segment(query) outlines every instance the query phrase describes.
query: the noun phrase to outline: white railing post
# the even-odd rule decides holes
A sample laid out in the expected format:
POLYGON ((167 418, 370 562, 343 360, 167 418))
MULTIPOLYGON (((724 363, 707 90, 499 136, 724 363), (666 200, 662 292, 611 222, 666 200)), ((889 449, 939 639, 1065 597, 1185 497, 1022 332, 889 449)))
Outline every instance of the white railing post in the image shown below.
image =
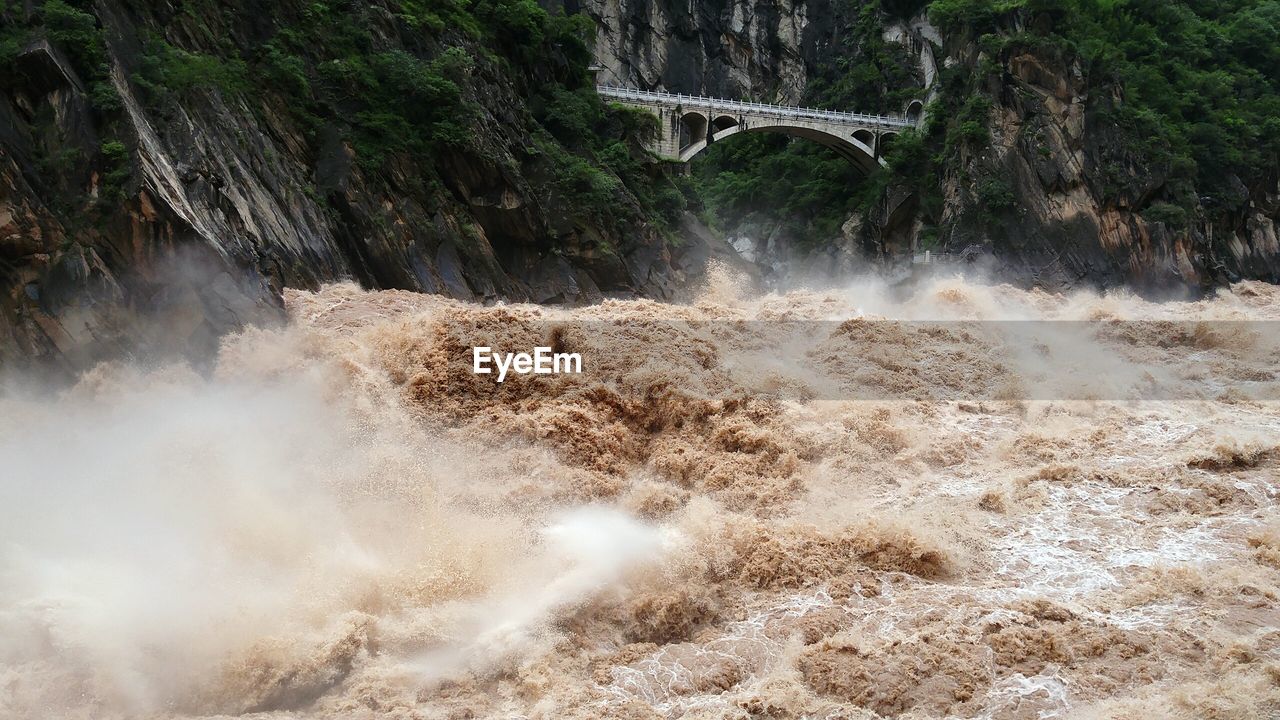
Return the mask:
POLYGON ((694 104, 714 112, 719 109, 744 113, 754 112, 774 117, 826 121, 860 125, 870 125, 886 128, 912 127, 911 121, 895 116, 881 116, 858 112, 842 113, 825 109, 772 105, 751 101, 738 101, 701 95, 685 95, 607 85, 598 85, 596 90, 603 96, 659 103, 667 102, 679 105, 694 104))

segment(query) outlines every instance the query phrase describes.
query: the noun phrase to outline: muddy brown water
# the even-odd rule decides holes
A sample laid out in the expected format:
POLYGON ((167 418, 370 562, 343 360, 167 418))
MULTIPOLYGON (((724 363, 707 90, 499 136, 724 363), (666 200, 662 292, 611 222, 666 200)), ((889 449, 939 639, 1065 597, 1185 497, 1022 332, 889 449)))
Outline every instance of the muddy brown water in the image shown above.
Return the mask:
POLYGON ((1264 718, 1280 716, 1280 527, 1276 512, 1280 411, 1276 395, 1280 290, 1246 282, 1200 302, 1152 303, 1122 294, 1062 296, 942 279, 898 300, 871 281, 839 290, 747 297, 722 273, 695 304, 616 301, 581 309, 470 305, 430 296, 338 286, 287 296, 291 326, 226 339, 211 378, 180 367, 101 366, 57 396, 20 387, 0 403, 0 718, 154 718, 252 715, 263 718, 1264 718), (527 349, 547 342, 584 355, 582 375, 483 377, 470 372, 471 346, 527 349))

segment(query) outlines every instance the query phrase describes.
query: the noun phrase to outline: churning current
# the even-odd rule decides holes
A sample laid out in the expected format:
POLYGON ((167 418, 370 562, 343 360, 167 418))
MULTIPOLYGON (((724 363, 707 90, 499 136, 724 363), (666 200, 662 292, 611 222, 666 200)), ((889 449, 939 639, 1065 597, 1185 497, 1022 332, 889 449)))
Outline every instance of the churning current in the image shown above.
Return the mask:
POLYGON ((0 412, 0 718, 179 718, 254 714, 257 718, 1263 718, 1280 714, 1280 525, 1276 521, 1280 294, 1274 286, 1244 282, 1203 301, 1153 303, 1123 293, 1059 295, 943 279, 897 293, 870 280, 839 289, 751 296, 720 272, 696 302, 609 301, 582 309, 472 305, 431 296, 339 286, 287 295, 291 324, 227 337, 210 375, 179 366, 102 365, 57 392, 10 380, 0 412), (582 355, 582 373, 492 378, 472 372, 475 346, 510 352, 543 346, 582 355))

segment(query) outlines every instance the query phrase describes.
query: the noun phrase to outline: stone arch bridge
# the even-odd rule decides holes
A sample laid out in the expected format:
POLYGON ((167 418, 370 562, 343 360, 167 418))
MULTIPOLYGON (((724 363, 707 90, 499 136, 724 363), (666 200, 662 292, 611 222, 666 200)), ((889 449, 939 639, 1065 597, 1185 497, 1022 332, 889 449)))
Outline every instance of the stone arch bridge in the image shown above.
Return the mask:
POLYGON ((619 103, 649 110, 660 119, 659 132, 650 147, 658 156, 672 161, 687 162, 714 142, 740 132, 776 132, 806 138, 827 146, 868 172, 884 162, 881 157, 888 142, 902 130, 919 126, 923 105, 920 101, 913 101, 903 116, 884 116, 791 107, 631 89, 611 86, 598 86, 597 91, 603 97, 619 103))

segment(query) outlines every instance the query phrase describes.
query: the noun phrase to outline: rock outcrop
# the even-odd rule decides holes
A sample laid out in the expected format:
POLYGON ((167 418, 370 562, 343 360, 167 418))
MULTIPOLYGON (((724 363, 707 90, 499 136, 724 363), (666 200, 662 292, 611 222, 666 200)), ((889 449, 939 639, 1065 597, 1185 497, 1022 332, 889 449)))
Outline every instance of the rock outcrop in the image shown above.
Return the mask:
MULTIPOLYGON (((197 361, 208 358, 221 334, 248 324, 280 319, 282 287, 312 288, 329 281, 353 279, 368 287, 409 289, 480 301, 587 302, 611 295, 673 298, 715 249, 705 232, 678 246, 644 223, 612 226, 564 213, 529 154, 524 87, 483 62, 462 87, 466 102, 478 110, 468 150, 441 150, 430 175, 442 178, 443 188, 424 182, 422 170, 401 157, 374 169, 358 162, 352 146, 332 125, 304 133, 283 96, 270 91, 248 94, 201 87, 157 106, 142 97, 136 83, 146 38, 159 35, 175 46, 215 54, 241 42, 244 57, 262 40, 252 0, 230 7, 180 12, 164 4, 101 0, 91 7, 103 41, 108 72, 101 81, 113 87, 121 105, 111 120, 125 179, 118 188, 108 180, 92 84, 56 44, 41 40, 20 48, 13 73, 0 87, 0 366, 71 371, 104 358, 178 351, 197 361)), ((373 31, 380 46, 399 48, 401 30, 389 14, 373 31)), ((454 38, 478 56, 487 51, 470 40, 454 38)), ((10 21, 35 10, 9 7, 10 21)))
POLYGON ((810 67, 820 60, 832 23, 832 3, 828 0, 713 0, 705 3, 673 0, 581 0, 561 3, 568 11, 585 11, 597 21, 596 57, 604 69, 599 75, 602 82, 640 88, 741 99, 754 99, 785 104, 797 104, 803 97, 810 67))
MULTIPOLYGON (((148 102, 136 83, 148 37, 197 52, 249 56, 264 40, 258 0, 183 6, 127 0, 96 0, 90 8, 103 41, 104 75, 91 78, 63 43, 38 40, 22 46, 0 88, 0 361, 5 369, 31 364, 70 371, 100 359, 156 351, 206 358, 227 330, 281 318, 280 290, 351 278, 368 287, 410 289, 481 301, 587 302, 615 294, 673 298, 709 257, 737 255, 687 217, 677 244, 633 211, 625 223, 572 215, 554 193, 528 124, 530 88, 546 78, 514 76, 463 32, 445 28, 450 42, 482 60, 462 85, 464 100, 476 110, 469 149, 445 148, 433 154, 430 174, 403 156, 371 168, 333 122, 304 128, 281 93, 229 93, 205 86, 159 104, 148 102), (119 99, 108 133, 96 106, 105 83, 119 99)), ((797 249, 767 224, 742 246, 774 266, 850 270, 866 255, 883 264, 903 264, 928 238, 936 251, 988 257, 1023 281, 1063 287, 1079 284, 1203 288, 1241 277, 1280 280, 1280 185, 1245 187, 1177 228, 1143 211, 1169 178, 1170 169, 1135 164, 1103 117, 1123 96, 1095 86, 1076 60, 1048 48, 1012 43, 988 58, 975 38, 943 37, 922 16, 885 24, 882 39, 905 44, 919 61, 919 91, 927 96, 947 68, 973 74, 992 103, 984 125, 990 140, 980 152, 960 151, 940 177, 926 179, 941 190, 940 210, 902 187, 889 188, 878 210, 851 220, 819 251, 797 249), (1003 209, 994 214, 983 181, 1001 179, 1003 209)), ((587 14, 595 20, 599 80, 643 88, 790 103, 804 103, 813 78, 830 78, 845 37, 840 15, 857 7, 828 0, 544 0, 543 6, 587 14)), ((413 32, 392 12, 371 5, 373 41, 381 48, 439 51, 431 34, 413 32)), ((7 23, 37 11, 30 3, 0 7, 7 23)), ((306 5, 290 0, 271 9, 304 14, 306 5)), ((616 203, 632 210, 638 199, 623 187, 616 203)))
MULTIPOLYGON (((807 273, 823 266, 842 273, 869 260, 899 266, 921 248, 928 227, 934 253, 990 258, 1006 279, 1055 287, 1126 285, 1152 291, 1201 290, 1243 277, 1279 281, 1280 185, 1237 189, 1236 197, 1217 200, 1217 207, 1202 207, 1186 227, 1174 227, 1143 212, 1170 178, 1171 168, 1144 166, 1127 155, 1122 136, 1105 118, 1124 96, 1090 78, 1079 61, 1048 45, 1011 42, 994 58, 983 52, 977 37, 944 37, 922 14, 908 20, 884 18, 883 39, 904 45, 919 62, 920 96, 933 97, 942 68, 952 68, 975 79, 978 92, 993 99, 984 126, 990 141, 981 152, 958 152, 946 174, 927 180, 941 190, 941 212, 931 218, 913 195, 891 188, 881 208, 845 226, 839 237, 824 238, 816 251, 796 247, 776 218, 752 217, 729 233, 755 258, 783 274, 789 267, 807 273), (994 178, 1010 196, 991 198, 981 185, 994 178), (870 248, 869 257, 852 257, 870 248)), ((565 5, 591 13, 599 25, 597 52, 602 80, 642 88, 794 103, 804 102, 812 78, 831 75, 848 6, 821 0, 727 0, 697 4, 662 0, 583 0, 565 5)), ((1028 19, 1015 14, 1008 34, 1015 35, 1028 19)))
MULTIPOLYGON (((994 58, 996 72, 988 77, 986 90, 994 100, 988 120, 991 141, 987 149, 964 158, 942 182, 946 202, 942 217, 946 249, 978 248, 995 257, 1006 275, 1050 288, 1122 285, 1158 294, 1204 290, 1243 278, 1280 281, 1280 256, 1275 241, 1280 212, 1276 188, 1248 188, 1235 179, 1239 196, 1219 207, 1201 205, 1185 225, 1177 226, 1149 216, 1147 211, 1166 184, 1173 181, 1173 167, 1146 164, 1132 156, 1121 129, 1107 118, 1125 99, 1119 89, 1093 85, 1078 60, 1052 48, 1013 45, 994 58), (998 177, 1011 192, 1009 207, 995 219, 983 206, 982 183, 998 177)), ((973 67, 985 60, 971 42, 954 41, 946 45, 946 63, 973 67)))

